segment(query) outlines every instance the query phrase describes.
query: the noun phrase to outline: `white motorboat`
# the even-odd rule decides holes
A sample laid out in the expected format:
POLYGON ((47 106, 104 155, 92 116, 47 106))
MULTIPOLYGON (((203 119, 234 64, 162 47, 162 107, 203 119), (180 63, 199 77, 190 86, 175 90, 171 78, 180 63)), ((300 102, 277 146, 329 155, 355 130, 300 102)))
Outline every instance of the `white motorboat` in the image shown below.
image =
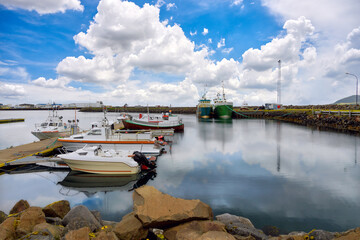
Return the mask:
POLYGON ((39 139, 41 140, 56 137, 64 137, 68 136, 72 133, 72 129, 70 124, 70 122, 68 126, 64 121, 63 123, 63 117, 58 115, 57 110, 53 108, 52 113, 51 115, 51 112, 46 120, 46 121, 39 124, 35 124, 35 128, 31 133, 39 139))
POLYGON ((140 169, 139 164, 129 156, 133 153, 130 151, 116 151, 112 149, 104 150, 100 147, 96 146, 89 147, 85 146, 84 148, 76 150, 77 151, 70 153, 57 155, 73 170, 78 171, 91 173, 104 174, 122 174, 126 175, 139 173, 140 169))
POLYGON ((108 126, 103 127, 95 127, 85 133, 74 135, 64 138, 59 138, 58 141, 61 142, 64 148, 69 151, 74 151, 83 147, 86 145, 91 146, 95 146, 102 145, 103 149, 113 149, 117 151, 124 150, 135 151, 139 151, 145 154, 156 155, 160 155, 163 149, 155 137, 153 137, 151 132, 118 132, 113 130, 108 126))

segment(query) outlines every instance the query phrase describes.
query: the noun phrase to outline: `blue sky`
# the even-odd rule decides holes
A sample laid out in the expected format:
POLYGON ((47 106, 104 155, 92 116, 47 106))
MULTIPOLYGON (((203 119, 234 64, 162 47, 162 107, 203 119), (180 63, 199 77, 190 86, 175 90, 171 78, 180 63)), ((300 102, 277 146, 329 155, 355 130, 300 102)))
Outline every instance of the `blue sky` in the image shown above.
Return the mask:
POLYGON ((0 103, 6 104, 59 102, 64 103, 102 100, 105 104, 118 105, 129 104, 187 106, 194 106, 206 87, 208 98, 214 98, 223 82, 228 99, 238 106, 246 102, 250 105, 259 105, 276 101, 276 82, 278 78, 278 60, 282 59, 282 104, 319 104, 330 103, 355 93, 355 79, 343 73, 350 72, 359 76, 360 50, 360 21, 357 14, 360 10, 360 3, 355 0, 346 0, 340 3, 335 0, 304 1, 298 2, 291 0, 219 0, 205 1, 185 0, 131 1, 127 2, 118 0, 84 1, 77 0, 65 1, 12 1, 0 0, 0 103))

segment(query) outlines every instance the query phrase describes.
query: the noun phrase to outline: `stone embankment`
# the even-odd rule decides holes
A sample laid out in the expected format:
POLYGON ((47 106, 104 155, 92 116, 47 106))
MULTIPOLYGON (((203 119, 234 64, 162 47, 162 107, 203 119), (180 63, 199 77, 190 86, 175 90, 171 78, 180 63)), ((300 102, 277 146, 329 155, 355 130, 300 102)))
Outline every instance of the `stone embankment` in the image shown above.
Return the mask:
POLYGON ((135 190, 133 194, 133 212, 124 216, 120 222, 114 222, 102 220, 99 212, 91 211, 82 205, 76 206, 71 209, 68 201, 64 200, 53 203, 43 208, 31 206, 24 200, 19 201, 7 215, 0 211, 0 240, 22 239, 39 240, 50 240, 54 239, 71 240, 95 239, 100 240, 137 240, 141 239, 156 240, 236 240, 302 240, 306 239, 323 240, 360 240, 360 227, 341 233, 336 233, 319 230, 314 230, 308 233, 302 232, 294 232, 287 235, 280 235, 277 227, 268 227, 262 230, 256 229, 249 219, 232 215, 227 213, 216 216, 214 221, 212 209, 206 204, 198 200, 184 200, 165 194, 150 186, 145 186, 135 190))
POLYGON ((360 133, 360 116, 337 115, 327 114, 311 114, 303 112, 296 113, 287 114, 273 118, 281 121, 290 122, 310 127, 321 129, 328 129, 340 131, 345 132, 356 133, 360 133))

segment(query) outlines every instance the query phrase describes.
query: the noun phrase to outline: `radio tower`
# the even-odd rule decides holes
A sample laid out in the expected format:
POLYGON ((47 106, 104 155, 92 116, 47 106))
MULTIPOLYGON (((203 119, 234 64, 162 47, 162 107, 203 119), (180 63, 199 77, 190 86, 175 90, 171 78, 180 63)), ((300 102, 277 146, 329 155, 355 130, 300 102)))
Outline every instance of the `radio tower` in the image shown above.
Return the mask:
POLYGON ((279 67, 279 71, 277 85, 277 104, 280 105, 281 103, 281 60, 278 60, 279 67))

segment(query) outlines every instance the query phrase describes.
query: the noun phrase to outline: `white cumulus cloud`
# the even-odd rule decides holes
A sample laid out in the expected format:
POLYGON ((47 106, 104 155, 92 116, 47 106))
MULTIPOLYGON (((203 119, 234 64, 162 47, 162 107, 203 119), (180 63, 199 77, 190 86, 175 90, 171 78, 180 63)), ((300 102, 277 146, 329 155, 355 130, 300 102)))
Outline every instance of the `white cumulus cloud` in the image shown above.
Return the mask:
POLYGON ((204 36, 208 34, 208 32, 209 32, 207 28, 204 28, 202 33, 204 36))
POLYGON ((35 80, 31 81, 31 83, 35 85, 44 87, 49 88, 67 88, 72 89, 72 88, 67 86, 68 82, 69 84, 71 80, 65 77, 60 77, 56 79, 45 79, 44 77, 40 77, 35 80))
POLYGON ((168 11, 172 8, 176 8, 176 4, 174 3, 168 3, 166 6, 167 11, 168 11))
POLYGON ((0 0, 0 4, 4 5, 6 8, 11 9, 23 9, 31 11, 35 11, 39 13, 40 14, 49 14, 53 13, 60 12, 64 13, 67 10, 83 11, 84 8, 79 0, 55 0, 57 1, 51 0, 13 0, 9 1, 5 0, 0 0))
POLYGON ((296 20, 290 20, 285 22, 284 27, 287 31, 287 35, 284 37, 275 38, 270 42, 264 45, 259 49, 255 49, 251 48, 242 55, 244 67, 257 71, 264 71, 275 66, 277 62, 280 58, 283 62, 292 63, 299 61, 299 56, 302 45, 306 38, 313 34, 314 28, 310 21, 304 17, 301 17, 296 20))
POLYGON ((25 95, 26 92, 24 87, 22 85, 16 84, 12 84, 8 83, 0 82, 0 97, 3 98, 18 98, 25 95))

